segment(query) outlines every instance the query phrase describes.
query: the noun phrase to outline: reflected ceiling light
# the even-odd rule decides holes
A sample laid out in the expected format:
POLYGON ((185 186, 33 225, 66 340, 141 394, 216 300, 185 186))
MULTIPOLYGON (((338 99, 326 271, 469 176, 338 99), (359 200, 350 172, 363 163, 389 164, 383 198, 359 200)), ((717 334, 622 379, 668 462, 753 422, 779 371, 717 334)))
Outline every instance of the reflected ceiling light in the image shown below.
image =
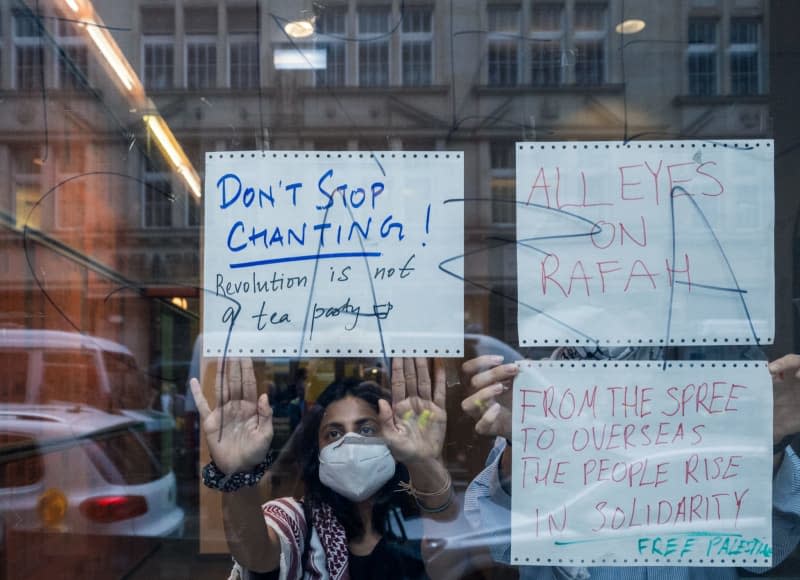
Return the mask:
POLYGON ((184 297, 172 297, 170 301, 171 304, 183 310, 188 310, 188 300, 184 297))
POLYGON ((645 21, 641 19, 627 19, 616 25, 615 30, 617 33, 625 35, 626 34, 635 34, 640 32, 645 29, 646 25, 645 21))
POLYGON ((199 177, 192 166, 173 134, 164 120, 160 115, 144 115, 143 119, 149 129, 155 138, 161 150, 167 158, 174 170, 183 178, 192 194, 199 199, 202 195, 199 177))
POLYGON ((284 30, 286 34, 293 38, 306 38, 312 35, 315 32, 314 19, 313 17, 310 18, 291 21, 284 25, 284 30))
POLYGON ((78 13, 80 9, 80 7, 78 4, 76 0, 64 0, 65 3, 73 12, 78 13))
POLYGON ((122 54, 116 43, 107 31, 91 20, 86 20, 85 22, 87 33, 112 69, 127 90, 132 92, 135 85, 134 79, 136 78, 127 60, 122 54))

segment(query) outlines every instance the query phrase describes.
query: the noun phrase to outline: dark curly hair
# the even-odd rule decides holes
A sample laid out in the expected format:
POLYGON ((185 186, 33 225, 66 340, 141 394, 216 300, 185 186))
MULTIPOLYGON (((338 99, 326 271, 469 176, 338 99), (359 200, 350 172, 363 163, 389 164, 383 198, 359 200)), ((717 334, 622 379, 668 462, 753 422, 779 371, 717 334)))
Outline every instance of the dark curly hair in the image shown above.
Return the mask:
MULTIPOLYGON (((326 388, 306 414, 293 441, 294 445, 293 455, 299 463, 305 490, 303 505, 307 522, 311 521, 310 515, 314 509, 319 507, 324 503, 331 507, 336 517, 343 526, 348 539, 358 538, 365 533, 362 521, 353 502, 322 484, 319 478, 319 431, 324 413, 329 405, 350 396, 364 401, 378 413, 380 399, 390 401, 390 394, 374 382, 348 378, 333 383, 326 388)), ((391 508, 395 506, 406 508, 403 504, 408 496, 403 493, 397 493, 400 481, 408 481, 407 469, 399 463, 394 475, 373 497, 372 527, 375 532, 384 535, 388 534, 388 515, 391 508)))

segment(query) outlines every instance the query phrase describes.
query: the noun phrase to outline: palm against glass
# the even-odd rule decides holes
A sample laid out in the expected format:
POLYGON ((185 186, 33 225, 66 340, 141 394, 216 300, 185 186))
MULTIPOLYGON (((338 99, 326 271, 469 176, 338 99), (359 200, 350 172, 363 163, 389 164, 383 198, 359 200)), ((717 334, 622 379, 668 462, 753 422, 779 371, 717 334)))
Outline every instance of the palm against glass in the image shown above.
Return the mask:
POLYGON ((392 407, 385 401, 380 401, 380 417, 382 424, 382 434, 396 461, 407 464, 423 460, 440 458, 445 437, 447 419, 445 409, 446 398, 445 374, 444 367, 438 360, 434 360, 434 380, 431 382, 427 359, 423 358, 408 359, 392 359, 392 407))
POLYGON ((215 392, 221 395, 220 405, 211 411, 197 379, 192 379, 190 384, 202 421, 202 427, 206 437, 210 453, 218 468, 227 475, 248 471, 264 460, 270 448, 273 436, 272 413, 266 393, 258 397, 252 361, 248 358, 227 360, 218 366, 215 384, 215 392))

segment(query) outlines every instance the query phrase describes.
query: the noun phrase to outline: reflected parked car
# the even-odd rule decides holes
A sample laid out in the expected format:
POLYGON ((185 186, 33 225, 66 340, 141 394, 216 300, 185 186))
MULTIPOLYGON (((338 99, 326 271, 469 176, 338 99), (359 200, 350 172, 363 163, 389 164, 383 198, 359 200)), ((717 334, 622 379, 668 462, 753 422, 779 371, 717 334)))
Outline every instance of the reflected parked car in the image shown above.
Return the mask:
POLYGON ((80 405, 43 405, 8 404, 0 406, 0 514, 8 531, 51 531, 76 534, 155 536, 181 536, 184 523, 184 512, 176 504, 176 479, 169 463, 163 461, 147 443, 152 431, 141 421, 80 405))
POLYGON ((33 329, 4 329, 0 330, 0 368, 4 369, 0 381, 0 403, 81 403, 105 410, 126 408, 137 409, 150 407, 156 393, 148 386, 146 376, 139 370, 132 352, 123 345, 106 339, 73 332, 33 329))

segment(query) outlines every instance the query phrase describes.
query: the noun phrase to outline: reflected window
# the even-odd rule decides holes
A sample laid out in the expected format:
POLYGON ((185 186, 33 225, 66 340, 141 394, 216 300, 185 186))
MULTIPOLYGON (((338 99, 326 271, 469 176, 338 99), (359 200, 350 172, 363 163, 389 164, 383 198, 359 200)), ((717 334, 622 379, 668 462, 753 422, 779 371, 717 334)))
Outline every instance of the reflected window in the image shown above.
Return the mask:
POLYGON ((74 23, 59 20, 57 25, 59 51, 57 59, 57 82, 60 87, 66 89, 81 89, 88 77, 89 64, 88 49, 83 38, 74 23))
POLYGON ((52 351, 43 351, 42 360, 42 375, 39 393, 39 400, 44 403, 59 402, 71 402, 88 404, 100 408, 104 408, 108 402, 106 394, 100 392, 100 381, 97 371, 97 362, 93 354, 74 351, 52 351))
POLYGON ((0 462, 0 489, 26 487, 38 483, 44 477, 44 461, 38 444, 35 439, 21 435, 9 433, 0 433, 0 454, 7 459, 0 462))
POLYGON ((55 192, 56 202, 56 221, 57 227, 65 229, 75 229, 83 227, 88 216, 89 207, 86 203, 85 180, 75 178, 84 171, 85 164, 84 155, 84 148, 76 144, 64 144, 55 148, 55 159, 57 172, 56 181, 59 185, 55 192))
POLYGON ((169 175, 146 159, 144 173, 143 224, 144 228, 158 228, 169 227, 173 226, 172 211, 172 191, 169 175))
POLYGON ((229 36, 229 61, 230 83, 231 88, 248 89, 257 88, 259 83, 259 64, 258 43, 256 35, 240 35, 229 36))
POLYGON ((564 23, 563 6, 559 4, 537 4, 533 5, 531 13, 530 47, 531 69, 531 81, 534 86, 555 86, 562 83, 562 45, 564 38, 564 23))
POLYGON ((103 350, 102 355, 114 404, 118 407, 130 409, 145 408, 149 405, 150 393, 146 376, 139 369, 135 359, 130 355, 103 350))
POLYGON ((359 35, 358 50, 358 84, 363 87, 388 86, 389 82, 389 32, 390 6, 370 6, 358 8, 358 31, 359 35))
POLYGON ((41 89, 44 84, 44 51, 41 40, 41 33, 39 21, 33 14, 25 12, 14 13, 14 76, 15 88, 22 90, 30 90, 41 89))
POLYGON ((29 357, 28 353, 22 350, 14 350, 9 349, 0 351, 0 368, 4 369, 0 375, 0 400, 9 403, 25 403, 27 395, 29 365, 29 357))
POLYGON ((41 185, 41 172, 43 161, 40 147, 34 146, 18 145, 13 152, 13 178, 16 224, 19 229, 26 226, 40 230, 42 223, 42 208, 38 205, 42 196, 41 185))
POLYGON ((258 88, 260 80, 260 67, 258 33, 258 15, 256 10, 247 8, 230 8, 228 12, 228 63, 229 83, 231 88, 248 89, 258 88))
POLYGON ((217 24, 215 8, 198 8, 185 11, 185 63, 186 85, 188 89, 205 89, 217 87, 217 24))
POLYGON ((602 4, 586 3, 587 4, 575 4, 574 27, 575 83, 579 85, 599 85, 605 82, 606 56, 606 32, 608 28, 606 20, 606 6, 602 4))
POLYGON ((490 188, 492 200, 492 223, 497 224, 513 224, 515 219, 515 155, 514 142, 491 142, 490 147, 490 188))
POLYGON ((109 483, 119 485, 138 485, 148 483, 159 479, 168 473, 170 469, 169 463, 159 461, 154 452, 145 442, 144 434, 129 428, 94 438, 85 448, 93 464, 104 479, 109 483))
POLYGON ((317 20, 317 33, 314 47, 324 50, 326 54, 326 68, 315 71, 315 78, 317 86, 344 86, 346 82, 346 52, 345 48, 346 20, 347 15, 346 7, 326 7, 317 20))
POLYGON ((518 74, 519 66, 518 62, 520 37, 519 33, 520 11, 517 6, 491 5, 488 12, 489 29, 488 44, 488 84, 494 86, 513 86, 519 83, 518 74))
POLYGON ((729 48, 730 60, 730 71, 731 93, 735 95, 750 95, 760 93, 760 69, 759 65, 760 25, 758 21, 750 19, 732 19, 730 27, 730 44, 729 48))
POLYGON ((170 9, 147 8, 142 11, 142 21, 143 79, 146 88, 152 90, 162 90, 174 88, 175 57, 174 52, 175 39, 174 34, 174 11, 170 9))
POLYGON ((404 10, 401 30, 402 60, 402 80, 404 86, 427 86, 432 83, 433 73, 433 44, 432 21, 432 9, 427 7, 411 7, 404 10))
POLYGON ((188 36, 186 42, 186 58, 187 88, 192 89, 199 89, 214 88, 216 84, 216 41, 215 37, 197 36, 188 36))
POLYGON ((688 33, 688 86, 689 94, 695 96, 706 96, 718 94, 718 82, 717 63, 718 55, 717 24, 716 20, 700 19, 690 19, 688 33))

